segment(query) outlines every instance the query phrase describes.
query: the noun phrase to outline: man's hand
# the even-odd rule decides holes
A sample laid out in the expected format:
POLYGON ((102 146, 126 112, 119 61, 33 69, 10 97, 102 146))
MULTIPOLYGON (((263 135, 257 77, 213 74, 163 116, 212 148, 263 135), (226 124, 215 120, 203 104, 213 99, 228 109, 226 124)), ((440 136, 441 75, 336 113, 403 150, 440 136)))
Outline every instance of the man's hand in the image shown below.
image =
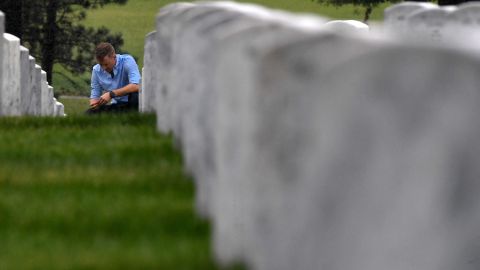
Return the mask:
POLYGON ((98 106, 100 106, 106 104, 111 100, 110 94, 111 93, 107 92, 103 94, 98 101, 98 106))
POLYGON ((91 109, 96 109, 100 106, 99 103, 99 99, 90 99, 90 105, 91 109))

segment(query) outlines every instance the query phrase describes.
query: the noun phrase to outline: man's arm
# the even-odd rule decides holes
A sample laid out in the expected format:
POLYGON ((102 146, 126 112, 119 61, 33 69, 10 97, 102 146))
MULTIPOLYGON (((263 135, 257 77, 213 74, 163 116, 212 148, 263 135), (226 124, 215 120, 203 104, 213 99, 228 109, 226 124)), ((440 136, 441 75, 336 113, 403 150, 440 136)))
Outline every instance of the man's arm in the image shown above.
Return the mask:
MULTIPOLYGON (((111 91, 118 97, 127 95, 131 93, 138 92, 139 90, 139 86, 140 85, 131 83, 121 88, 113 90, 111 91)), ((110 93, 111 92, 106 92, 101 96, 97 102, 98 102, 98 105, 102 105, 107 103, 111 100, 110 93)), ((92 99, 91 101, 91 106, 92 104, 92 99)))
MULTIPOLYGON (((138 67, 133 57, 128 56, 125 61, 124 66, 127 73, 128 74, 129 84, 121 88, 111 91, 117 96, 124 96, 139 91, 140 75, 138 67)), ((111 100, 110 93, 108 92, 101 96, 99 102, 99 106, 107 103, 111 100)))
POLYGON ((91 87, 90 106, 93 107, 97 107, 99 104, 100 106, 99 101, 102 91, 102 89, 98 81, 97 75, 96 74, 94 68, 92 70, 91 83, 91 87))

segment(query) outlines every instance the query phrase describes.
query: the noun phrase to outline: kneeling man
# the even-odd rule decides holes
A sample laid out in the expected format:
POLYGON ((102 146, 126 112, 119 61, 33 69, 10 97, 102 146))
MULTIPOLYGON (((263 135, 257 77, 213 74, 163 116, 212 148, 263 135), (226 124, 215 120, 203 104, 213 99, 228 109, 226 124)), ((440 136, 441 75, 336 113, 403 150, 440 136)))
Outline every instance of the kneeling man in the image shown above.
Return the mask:
POLYGON ((98 63, 93 67, 91 79, 91 85, 90 108, 86 114, 92 114, 104 112, 117 112, 133 110, 138 110, 138 95, 140 79, 140 74, 138 66, 132 56, 125 54, 116 54, 113 46, 109 43, 104 42, 99 44, 95 50, 95 56, 98 63))

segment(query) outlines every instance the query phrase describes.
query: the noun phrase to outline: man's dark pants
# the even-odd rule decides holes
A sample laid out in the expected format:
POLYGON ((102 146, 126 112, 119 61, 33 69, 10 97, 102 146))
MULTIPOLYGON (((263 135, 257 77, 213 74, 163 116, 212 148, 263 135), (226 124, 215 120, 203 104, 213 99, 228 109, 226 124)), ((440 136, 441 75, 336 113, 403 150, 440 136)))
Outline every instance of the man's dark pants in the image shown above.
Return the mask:
POLYGON ((128 102, 118 102, 114 104, 108 105, 103 105, 99 107, 94 109, 92 108, 88 109, 85 113, 88 115, 98 114, 105 113, 110 113, 131 112, 138 111, 139 106, 138 97, 138 92, 136 93, 132 93, 128 95, 128 102))

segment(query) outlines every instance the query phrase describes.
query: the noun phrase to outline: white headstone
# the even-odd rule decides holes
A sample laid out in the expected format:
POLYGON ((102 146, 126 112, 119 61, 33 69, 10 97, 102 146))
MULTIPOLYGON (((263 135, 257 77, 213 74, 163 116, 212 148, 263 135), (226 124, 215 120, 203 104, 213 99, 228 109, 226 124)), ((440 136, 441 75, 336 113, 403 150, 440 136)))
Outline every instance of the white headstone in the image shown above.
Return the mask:
POLYGON ((1 10, 0 13, 0 35, 1 33, 3 37, 4 29, 4 17, 5 17, 3 12, 1 10))
POLYGON ((215 114, 214 110, 216 97, 212 87, 212 78, 216 75, 211 71, 217 56, 215 47, 221 38, 227 36, 233 31, 259 23, 254 18, 243 15, 237 12, 228 11, 223 8, 204 5, 196 8, 195 13, 189 13, 187 18, 178 18, 185 21, 184 30, 177 35, 176 45, 175 63, 172 67, 172 74, 170 86, 176 93, 174 106, 172 106, 172 113, 174 122, 173 129, 177 138, 181 141, 187 169, 193 174, 196 184, 196 207, 199 214, 205 217, 211 214, 211 199, 210 186, 216 170, 213 154, 214 150, 213 136, 216 128, 213 124, 215 114), (194 48, 187 44, 197 44, 194 48), (207 16, 201 16, 206 13, 210 14, 207 16))
POLYGON ((30 95, 28 98, 28 103, 26 113, 29 115, 35 115, 35 109, 34 107, 36 102, 37 96, 35 92, 36 86, 33 84, 36 84, 35 77, 36 77, 35 72, 35 58, 31 56, 29 56, 28 61, 29 65, 28 70, 29 68, 29 91, 30 95))
POLYGON ((47 80, 47 76, 46 72, 42 70, 41 73, 41 97, 40 95, 41 101, 41 116, 48 116, 51 102, 49 98, 49 86, 47 80))
POLYGON ((56 101, 54 98, 54 89, 52 86, 48 85, 48 95, 47 100, 49 101, 47 107, 47 115, 50 116, 55 116, 55 111, 56 101))
POLYGON ((156 24, 157 38, 157 43, 159 55, 159 62, 155 67, 154 76, 158 85, 159 92, 156 96, 157 102, 156 110, 157 114, 157 125, 159 130, 166 133, 171 131, 171 123, 170 119, 171 104, 170 100, 173 94, 173 91, 169 85, 172 61, 171 56, 174 49, 172 43, 178 29, 173 27, 175 21, 177 16, 195 6, 194 4, 188 3, 174 3, 162 8, 157 16, 156 24))
POLYGON ((141 112, 155 112, 155 107, 157 103, 155 96, 162 90, 158 87, 162 85, 155 76, 156 66, 159 65, 159 53, 157 43, 156 30, 147 35, 145 39, 144 58, 144 67, 142 71, 142 89, 140 95, 140 102, 141 112))
POLYGON ((20 40, 16 37, 10 34, 4 33, 3 38, 4 43, 3 52, 4 57, 2 66, 3 74, 1 101, 1 115, 17 116, 21 114, 20 107, 20 97, 21 93, 20 88, 21 87, 20 78, 21 69, 20 64, 20 40))
POLYGON ((32 93, 31 92, 31 71, 29 50, 21 45, 20 47, 20 66, 21 70, 20 75, 21 78, 20 83, 20 92, 21 90, 20 99, 20 110, 22 115, 28 114, 30 107, 32 93))
MULTIPOLYGON (((218 63, 215 67, 215 88, 218 96, 218 111, 213 114, 217 116, 217 122, 215 132, 215 156, 218 173, 212 186, 212 197, 214 208, 214 242, 216 255, 220 262, 226 263, 241 259, 252 261, 258 249, 255 245, 255 233, 253 228, 256 192, 252 190, 256 186, 252 183, 248 169, 246 158, 251 157, 246 151, 254 151, 249 145, 253 130, 251 127, 256 119, 250 112, 255 109, 255 99, 257 91, 262 91, 258 84, 265 78, 259 76, 261 69, 259 60, 267 53, 278 47, 285 46, 316 34, 296 27, 292 21, 290 26, 273 23, 253 28, 230 37, 218 48, 218 63)), ((317 26, 318 32, 322 26, 317 26)))
MULTIPOLYGON (((389 269, 393 270, 414 269, 434 270, 443 269, 478 269, 478 228, 480 224, 480 204, 476 195, 480 187, 477 180, 480 151, 475 142, 480 133, 480 126, 474 123, 480 109, 480 60, 478 56, 432 48, 421 48, 371 44, 371 51, 334 66, 323 73, 321 67, 325 60, 306 51, 303 56, 310 63, 297 81, 276 80, 278 74, 283 75, 299 64, 293 62, 287 67, 276 65, 278 61, 271 55, 271 70, 262 69, 272 76, 264 91, 299 89, 309 95, 299 98, 293 96, 284 99, 286 111, 276 117, 276 122, 265 122, 272 131, 253 142, 258 148, 258 161, 265 160, 254 168, 252 174, 259 173, 254 180, 280 178, 283 187, 258 219, 270 215, 277 220, 262 229, 274 241, 263 265, 256 265, 257 269, 274 270, 291 269, 389 269), (261 169, 270 165, 273 170, 261 169), (292 114, 297 108, 300 114, 292 114)), ((265 96, 260 108, 272 116, 275 112, 275 104, 265 96)), ((270 185, 257 192, 275 192, 270 185)))
POLYGON ((64 105, 61 103, 57 101, 55 102, 56 112, 55 116, 62 117, 66 116, 65 115, 64 110, 64 105))
POLYGON ((343 33, 351 33, 368 32, 369 30, 369 26, 362 22, 354 20, 333 20, 326 23, 325 24, 324 28, 334 31, 337 31, 343 33))
MULTIPOLYGON (((306 109, 301 106, 293 107, 303 98, 308 98, 310 93, 304 90, 302 79, 314 72, 320 75, 351 58, 375 47, 370 44, 324 31, 314 36, 293 39, 287 44, 273 43, 271 50, 249 56, 256 60, 245 66, 246 52, 252 52, 252 49, 242 51, 226 46, 225 51, 232 56, 223 58, 222 64, 235 63, 240 74, 249 74, 236 78, 234 74, 219 73, 219 89, 229 89, 222 92, 221 109, 218 113, 222 128, 218 132, 219 141, 218 152, 219 182, 213 186, 220 188, 214 195, 224 197, 218 204, 224 209, 219 222, 230 222, 217 227, 235 228, 236 232, 228 232, 233 235, 246 229, 250 243, 248 252, 258 270, 272 262, 272 254, 278 254, 285 250, 283 240, 276 227, 271 225, 277 223, 279 215, 290 212, 280 202, 298 198, 289 194, 289 188, 285 188, 293 179, 295 170, 285 174, 290 167, 277 165, 279 159, 286 159, 290 153, 293 160, 291 166, 302 160, 297 155, 296 146, 303 145, 302 137, 295 139, 293 126, 305 123, 298 113, 306 109), (272 59, 281 59, 286 62, 276 62, 263 60, 266 56, 272 59), (286 72, 280 73, 271 70, 287 66, 286 72), (302 59, 290 59, 289 56, 303 53, 302 59), (271 87, 272 81, 279 81, 277 87, 271 87), (322 59, 321 64, 317 64, 313 59, 322 59), (276 141, 289 138, 284 142, 276 141)), ((219 65, 219 70, 227 70, 224 66, 219 65)), ((291 250, 283 254, 291 254, 291 250)))
POLYGON ((42 87, 43 83, 42 78, 42 71, 41 66, 35 64, 34 75, 34 83, 31 85, 33 86, 32 91, 32 115, 36 115, 37 116, 42 115, 42 111, 41 109, 42 105, 41 101, 42 97, 42 87))
POLYGON ((478 51, 480 48, 478 41, 480 37, 480 32, 479 28, 480 24, 480 3, 476 2, 468 2, 458 6, 458 8, 449 14, 448 19, 449 27, 448 31, 450 36, 452 36, 452 41, 456 45, 464 48, 473 49, 478 51))
POLYGON ((453 12, 456 9, 453 7, 444 7, 440 8, 420 10, 412 13, 411 15, 407 17, 407 26, 409 30, 409 34, 413 37, 421 41, 424 41, 442 44, 448 42, 450 38, 448 29, 449 25, 449 14, 453 12))
MULTIPOLYGON (((1 38, 0 39, 0 65, 2 68, 0 68, 0 106, 2 105, 1 101, 3 98, 3 82, 2 84, 3 79, 3 56, 4 52, 3 47, 4 39, 3 41, 4 27, 4 15, 0 10, 0 37, 3 37, 1 38)), ((2 110, 0 107, 0 115, 2 114, 2 110)))
POLYGON ((429 9, 435 9, 439 7, 436 4, 424 2, 406 2, 401 2, 403 3, 393 5, 389 7, 384 10, 384 25, 386 29, 393 32, 392 34, 397 34, 401 35, 405 34, 405 31, 408 31, 407 26, 407 17, 411 15, 414 11, 429 9))

